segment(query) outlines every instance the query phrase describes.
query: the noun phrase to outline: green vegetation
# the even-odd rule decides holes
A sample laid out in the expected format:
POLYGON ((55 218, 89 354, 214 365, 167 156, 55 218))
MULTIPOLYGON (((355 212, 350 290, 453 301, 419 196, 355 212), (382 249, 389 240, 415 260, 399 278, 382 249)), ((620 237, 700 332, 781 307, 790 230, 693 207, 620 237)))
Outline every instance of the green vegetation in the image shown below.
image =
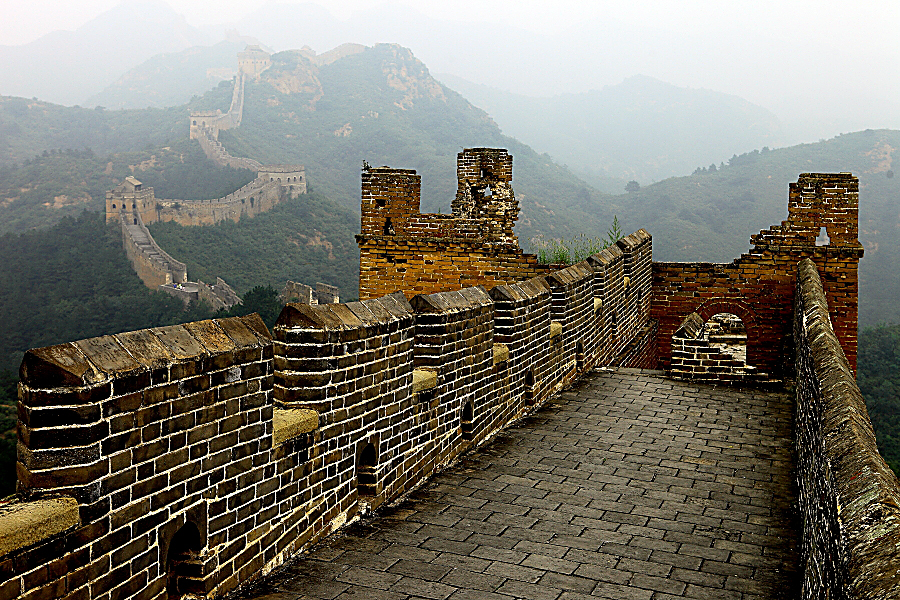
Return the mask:
POLYGON ((102 214, 85 212, 77 218, 66 217, 48 231, 30 231, 19 235, 7 234, 0 237, 0 253, 4 258, 0 274, 0 321, 5 325, 0 331, 0 368, 17 369, 24 350, 106 334, 208 318, 211 313, 203 304, 185 311, 182 302, 161 292, 150 292, 135 275, 121 248, 121 234, 116 227, 106 225, 102 214))
POLYGON ((858 348, 858 365, 857 382, 866 401, 867 409, 875 430, 879 451, 896 474, 900 475, 900 325, 882 325, 864 329, 859 333, 858 348))
POLYGON ((12 492, 14 487, 15 435, 15 384, 18 368, 25 350, 102 335, 210 318, 213 314, 207 304, 191 305, 186 310, 181 301, 163 293, 149 291, 135 275, 121 248, 121 234, 116 227, 105 225, 103 214, 84 212, 78 218, 66 217, 50 229, 0 236, 0 256, 4 257, 0 270, 0 373, 0 497, 12 492))
POLYGON ((347 210, 318 193, 311 193, 282 203, 270 211, 238 223, 226 221, 213 226, 183 227, 173 222, 152 224, 149 228, 156 242, 171 255, 186 264, 191 279, 214 283, 216 276, 222 277, 240 294, 260 285, 268 285, 280 290, 288 279, 310 285, 320 282, 338 286, 343 298, 354 298, 358 290, 358 248, 354 238, 359 226, 359 219, 347 210))
POLYGON ((546 239, 541 236, 536 236, 530 240, 531 252, 537 255, 538 262, 544 264, 574 264, 583 260, 590 256, 598 253, 612 245, 622 238, 623 234, 618 222, 618 218, 614 217, 613 223, 605 238, 601 237, 588 237, 583 233, 570 239, 546 239))
POLYGON ((92 150, 52 149, 24 161, 21 166, 0 166, 0 234, 51 225, 65 216, 76 216, 84 210, 105 211, 105 194, 127 176, 134 175, 148 187, 154 187, 157 198, 210 199, 224 196, 254 179, 256 172, 219 167, 207 158, 196 142, 185 139, 167 147, 114 154, 100 158, 92 150))

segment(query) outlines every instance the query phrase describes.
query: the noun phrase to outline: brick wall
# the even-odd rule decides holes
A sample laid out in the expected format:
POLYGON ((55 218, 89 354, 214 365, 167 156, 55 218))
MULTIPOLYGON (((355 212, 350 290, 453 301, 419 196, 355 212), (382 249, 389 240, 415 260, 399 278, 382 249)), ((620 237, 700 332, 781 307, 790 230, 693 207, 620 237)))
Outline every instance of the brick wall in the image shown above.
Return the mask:
POLYGON ((271 345, 266 328, 255 315, 114 335, 29 351, 22 362, 20 386, 18 492, 25 500, 63 494, 78 501, 80 524, 67 532, 1 559, 15 561, 16 569, 2 569, 2 597, 153 598, 166 594, 167 576, 181 576, 180 589, 201 592, 231 589, 263 565, 262 537, 272 529, 268 507, 275 505, 275 491, 266 484, 268 455, 272 448, 271 345), (187 560, 187 550, 198 551, 199 557, 187 560), (182 566, 167 569, 177 558, 182 566))
POLYGON ((458 155, 458 192, 452 203, 452 215, 420 214, 420 176, 413 170, 382 168, 369 168, 362 172, 361 231, 357 238, 360 249, 360 298, 365 300, 402 290, 409 298, 418 293, 428 294, 480 285, 488 287, 550 273, 546 266, 538 264, 535 256, 522 253, 513 231, 519 208, 511 186, 512 158, 504 149, 466 149, 458 155))
MULTIPOLYGON (((256 315, 120 334, 28 351, 22 364, 19 415, 19 508, 25 511, 55 495, 69 498, 60 529, 36 534, 25 544, 0 546, 0 598, 164 598, 169 590, 218 597, 260 576, 364 511, 397 497, 464 451, 541 403, 590 364, 644 365, 656 340, 646 312, 631 319, 645 325, 609 337, 598 314, 597 281, 607 290, 620 286, 613 274, 623 272, 627 254, 621 248, 554 274, 484 290, 481 286, 407 298, 401 293, 360 302, 320 306, 286 305, 271 336, 256 315), (601 280, 592 264, 604 266, 601 280)), ((644 305, 622 296, 605 304, 622 316, 644 305)), ((0 531, 11 526, 12 512, 0 510, 0 531)), ((649 264, 631 271, 636 280, 648 276, 649 264)))
POLYGON ((900 482, 878 453, 874 432, 850 363, 842 348, 843 344, 831 324, 828 299, 819 269, 811 259, 804 259, 799 266, 793 324, 796 349, 797 407, 795 429, 802 538, 801 565, 803 572, 802 599, 829 598, 840 600, 886 599, 900 596, 900 491, 900 482))
POLYGON ((834 328, 853 370, 856 364, 858 278, 857 268, 864 251, 857 238, 858 204, 858 179, 848 173, 832 174, 804 173, 790 188, 787 221, 751 237, 752 250, 729 264, 693 263, 653 263, 653 275, 651 316, 659 321, 659 344, 660 362, 668 368, 672 355, 672 336, 687 316, 695 311, 704 321, 721 312, 730 312, 741 318, 747 331, 747 363, 780 378, 791 369, 790 327, 798 262, 807 257, 814 261, 821 272, 834 328), (829 245, 816 246, 816 237, 820 229, 825 227, 830 238, 829 245))

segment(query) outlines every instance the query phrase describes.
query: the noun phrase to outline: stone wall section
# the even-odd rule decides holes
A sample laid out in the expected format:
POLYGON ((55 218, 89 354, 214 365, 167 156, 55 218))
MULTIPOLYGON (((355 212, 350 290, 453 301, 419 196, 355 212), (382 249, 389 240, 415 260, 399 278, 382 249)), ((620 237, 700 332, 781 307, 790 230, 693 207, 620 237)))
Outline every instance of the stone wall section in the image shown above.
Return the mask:
MULTIPOLYGON (((399 496, 458 455, 545 401, 594 359, 576 356, 577 340, 595 339, 598 365, 622 343, 639 348, 655 347, 652 327, 639 330, 633 340, 605 339, 596 335, 594 269, 585 261, 549 283, 543 276, 486 290, 479 287, 413 297, 411 302, 401 293, 360 302, 323 305, 288 304, 279 318, 272 337, 256 315, 127 333, 28 351, 21 367, 18 481, 20 499, 35 502, 60 494, 76 502, 62 528, 35 534, 30 544, 9 549, 0 560, 0 598, 159 598, 191 592, 201 597, 220 596, 263 575, 354 517, 399 496), (583 338, 565 335, 564 323, 582 330, 583 338)), ((608 266, 625 261, 619 253, 608 266)))
POLYGON ((257 315, 106 336, 27 352, 22 364, 19 411, 18 493, 26 501, 63 494, 75 499, 79 506, 80 523, 66 532, 35 543, 0 561, 15 560, 16 568, 2 570, 0 588, 3 598, 162 598, 167 589, 201 594, 232 589, 263 567, 272 530, 277 528, 278 507, 268 461, 272 437, 272 364, 270 335, 257 315))
POLYGON ((217 137, 217 130, 201 127, 195 132, 192 126, 192 139, 196 139, 207 157, 218 165, 224 167, 230 167, 236 169, 242 169, 257 170, 263 165, 254 159, 244 157, 236 157, 231 155, 224 147, 217 137))
POLYGON ((156 199, 153 187, 144 188, 138 180, 130 178, 133 182, 129 185, 121 184, 106 194, 106 222, 114 222, 124 214, 139 213, 142 221, 146 224, 162 221, 174 221, 184 226, 210 225, 226 220, 238 221, 245 217, 251 218, 268 211, 288 198, 295 198, 306 193, 307 189, 304 167, 298 165, 287 171, 288 166, 273 165, 261 168, 256 179, 224 197, 208 200, 156 199), (275 169, 282 169, 276 177, 275 169), (137 192, 128 188, 137 187, 137 192))
POLYGON ((695 311, 704 321, 721 312, 733 313, 740 317, 747 331, 747 363, 779 379, 791 370, 791 320, 798 261, 810 257, 820 270, 829 302, 831 320, 851 366, 855 372, 858 295, 858 263, 863 254, 863 249, 857 238, 858 224, 858 179, 848 173, 829 174, 804 173, 790 187, 787 221, 751 237, 752 250, 729 264, 695 263, 653 263, 652 318, 659 320, 660 362, 668 368, 672 357, 672 336, 687 316, 695 311), (823 227, 831 238, 827 245, 816 245, 816 236, 823 227))
POLYGON ((127 257, 131 263, 134 270, 147 287, 154 290, 162 286, 178 283, 185 283, 187 279, 186 265, 174 259, 159 247, 144 224, 140 213, 121 213, 120 220, 124 247, 127 257))
POLYGON ((720 348, 712 345, 704 335, 705 323, 697 313, 691 313, 672 337, 672 348, 671 367, 667 374, 676 379, 713 383, 736 384, 749 384, 766 381, 769 377, 766 373, 758 371, 755 367, 746 364, 720 348))
POLYGON ((799 263, 793 325, 796 348, 797 407, 795 428, 802 537, 801 567, 803 571, 802 599, 830 598, 838 600, 884 600, 900 596, 900 482, 878 453, 874 432, 850 362, 846 357, 840 337, 832 326, 825 285, 813 260, 806 258, 799 263))

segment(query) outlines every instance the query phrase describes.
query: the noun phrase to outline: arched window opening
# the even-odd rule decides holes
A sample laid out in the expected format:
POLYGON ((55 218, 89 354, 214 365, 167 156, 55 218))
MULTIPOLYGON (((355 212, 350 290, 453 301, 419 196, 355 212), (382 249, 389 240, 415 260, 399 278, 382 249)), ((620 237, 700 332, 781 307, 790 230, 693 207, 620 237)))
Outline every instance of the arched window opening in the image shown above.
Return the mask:
POLYGON ((195 120, 193 120, 193 125, 195 126, 197 125, 197 121, 195 120))
POLYGON ((390 217, 388 217, 385 222, 383 229, 383 235, 394 235, 395 231, 390 217))
POLYGON ((830 245, 830 238, 825 227, 820 227, 818 235, 815 241, 816 246, 826 246, 830 245))
POLYGON ((250 206, 254 208, 255 200, 252 196, 250 199, 250 206))
POLYGON ((582 341, 577 341, 575 348, 576 371, 581 372, 584 368, 584 356, 583 345, 582 341))
POLYGON ((377 451, 373 443, 368 443, 359 454, 357 462, 357 486, 359 495, 364 496, 374 496, 376 493, 376 487, 377 451))
POLYGON ((730 313, 718 313, 710 318, 704 326, 703 337, 709 341, 711 347, 717 348, 722 352, 731 356, 735 360, 746 366, 747 362, 747 333, 743 322, 737 315, 730 313))
POLYGON ((618 331, 617 312, 613 311, 611 314, 611 332, 613 336, 618 336, 618 331))
POLYGON ((112 204, 112 209, 116 209, 116 204, 112 204))
POLYGON ((472 402, 466 402, 462 408, 461 413, 461 432, 463 440, 469 440, 473 439, 473 433, 474 429, 473 424, 473 415, 474 411, 472 402))
POLYGON ((486 186, 483 195, 484 198, 488 198, 492 197, 492 191, 490 186, 486 186))
POLYGON ((137 220, 135 217, 133 220, 133 224, 136 225, 137 225, 137 220))
POLYGON ((190 576, 199 571, 199 555, 203 545, 199 530, 193 522, 188 522, 175 533, 170 541, 165 562, 166 570, 166 586, 169 599, 181 598, 188 594, 196 591, 196 586, 192 585, 198 581, 190 576))

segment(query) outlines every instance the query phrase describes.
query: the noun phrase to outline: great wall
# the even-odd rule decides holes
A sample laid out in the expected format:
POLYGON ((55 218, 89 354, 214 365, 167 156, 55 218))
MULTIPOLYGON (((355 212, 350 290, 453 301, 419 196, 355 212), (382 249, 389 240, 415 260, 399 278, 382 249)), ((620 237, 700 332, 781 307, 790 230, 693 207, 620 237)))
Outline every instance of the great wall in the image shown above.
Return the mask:
POLYGON ((218 140, 219 131, 239 127, 243 114, 245 85, 248 78, 256 78, 271 65, 270 55, 256 46, 250 46, 238 54, 238 73, 235 79, 232 101, 228 112, 192 111, 190 117, 190 139, 196 139, 208 158, 220 166, 258 171, 256 179, 224 197, 210 200, 186 200, 156 199, 153 188, 146 188, 135 177, 129 177, 106 194, 106 222, 120 222, 126 253, 135 271, 148 288, 161 290, 184 301, 205 301, 215 310, 230 307, 241 301, 234 290, 220 278, 212 286, 202 282, 189 282, 185 265, 170 256, 157 245, 146 226, 151 223, 173 221, 183 226, 213 225, 225 220, 239 221, 268 211, 280 203, 307 193, 306 169, 301 165, 264 165, 252 159, 231 156, 218 140))
MULTIPOLYGON (((722 311, 740 316, 747 333, 747 362, 776 380, 796 380, 797 505, 802 523, 801 598, 865 599, 900 598, 900 484, 877 452, 873 431, 855 381, 857 265, 863 253, 857 238, 858 180, 850 174, 803 173, 789 189, 788 220, 752 238, 753 250, 730 264, 652 263, 652 237, 641 229, 581 263, 555 270, 519 251, 512 228, 519 209, 511 188, 511 157, 503 150, 476 148, 458 154, 459 187, 451 216, 418 214, 419 177, 413 171, 378 167, 362 173, 360 302, 322 306, 286 305, 271 333, 256 315, 117 334, 27 351, 20 372, 18 499, 0 508, 0 598, 217 598, 257 581, 355 519, 387 505, 521 417, 538 411, 578 377, 595 369, 661 368, 682 379, 732 384, 750 381, 746 367, 701 357, 695 339, 707 318, 722 311), (824 227, 831 243, 816 246, 816 233, 824 227)), ((643 576, 639 598, 649 598, 669 580, 643 576)), ((722 588, 723 598, 761 597, 722 588)), ((707 386, 696 384, 683 392, 702 395, 707 386)), ((544 557, 544 569, 567 562, 544 557)), ((308 585, 315 586, 321 571, 311 571, 308 585)), ((766 461, 761 452, 742 461, 766 461)))

